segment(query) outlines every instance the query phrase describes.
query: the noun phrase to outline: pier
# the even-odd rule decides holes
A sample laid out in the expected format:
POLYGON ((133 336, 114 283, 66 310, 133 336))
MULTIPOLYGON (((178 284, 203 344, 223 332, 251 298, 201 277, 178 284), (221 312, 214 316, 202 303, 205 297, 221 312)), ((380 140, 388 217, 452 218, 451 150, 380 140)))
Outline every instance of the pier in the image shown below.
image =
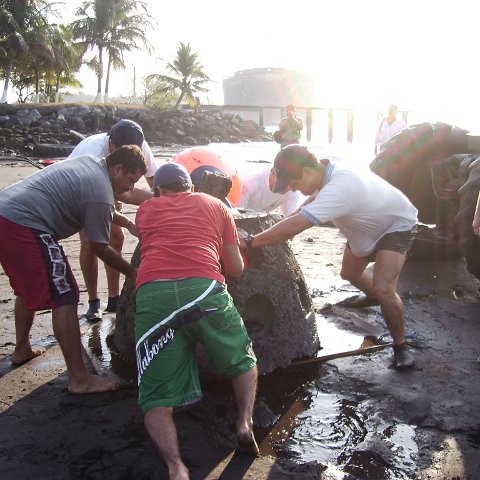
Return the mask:
MULTIPOLYGON (((327 135, 328 142, 332 143, 335 131, 340 130, 345 137, 344 138, 348 143, 352 143, 356 129, 355 124, 357 118, 368 118, 371 123, 378 124, 386 113, 378 110, 337 108, 325 107, 307 107, 299 105, 294 105, 298 116, 304 120, 306 136, 307 141, 310 141, 312 137, 312 127, 314 120, 318 118, 327 135)), ((268 115, 269 120, 268 125, 274 124, 278 125, 280 121, 285 115, 285 107, 266 105, 261 106, 251 105, 201 105, 202 110, 219 110, 225 113, 230 113, 242 115, 243 112, 249 112, 243 118, 255 121, 261 127, 265 127, 267 123, 265 120, 268 115)), ((399 110, 398 115, 408 126, 408 119, 409 111, 403 110, 399 110)))

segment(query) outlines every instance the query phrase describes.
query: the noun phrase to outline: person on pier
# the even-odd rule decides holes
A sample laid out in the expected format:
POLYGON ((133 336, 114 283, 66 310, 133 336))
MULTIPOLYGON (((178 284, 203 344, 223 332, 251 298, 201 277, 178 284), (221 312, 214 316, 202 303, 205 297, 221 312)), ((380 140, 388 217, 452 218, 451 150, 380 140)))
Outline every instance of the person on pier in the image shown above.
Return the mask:
POLYGON ((295 107, 291 104, 286 106, 286 115, 281 121, 279 125, 278 136, 280 140, 281 149, 282 148, 290 144, 298 144, 300 140, 301 136, 301 132, 303 128, 303 120, 296 115, 295 107))
POLYGON ((382 119, 376 131, 374 144, 375 142, 374 151, 375 155, 381 152, 384 144, 389 140, 396 134, 408 127, 402 120, 397 119, 397 106, 394 104, 390 104, 388 108, 388 113, 386 117, 382 119))

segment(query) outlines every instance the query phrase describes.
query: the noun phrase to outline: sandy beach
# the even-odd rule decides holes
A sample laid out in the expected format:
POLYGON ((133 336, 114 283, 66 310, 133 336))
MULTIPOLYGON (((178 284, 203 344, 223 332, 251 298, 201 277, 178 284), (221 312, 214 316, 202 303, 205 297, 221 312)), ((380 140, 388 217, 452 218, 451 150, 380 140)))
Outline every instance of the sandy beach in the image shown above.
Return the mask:
MULTIPOLYGON (((262 456, 255 458, 235 451, 233 398, 229 386, 217 381, 204 385, 205 397, 199 404, 175 412, 182 453, 194 479, 274 479, 366 479, 475 480, 480 478, 480 282, 466 271, 464 259, 445 261, 408 261, 400 279, 398 290, 405 302, 407 336, 418 363, 412 371, 398 372, 390 368, 390 349, 364 355, 351 355, 283 369, 260 379, 254 422, 262 456), (322 407, 322 398, 330 401, 322 407)), ((147 437, 136 401, 136 384, 125 381, 119 391, 104 394, 77 396, 67 393, 64 360, 52 333, 51 312, 40 312, 31 331, 34 344, 48 347, 45 354, 20 367, 12 368, 10 358, 15 343, 13 310, 14 298, 6 276, 0 270, 0 478, 4 480, 140 480, 169 478, 147 437)), ((334 228, 311 228, 295 238, 291 244, 313 298, 321 343, 320 356, 355 350, 367 339, 389 341, 378 306, 356 311, 335 304, 356 291, 338 277, 344 241, 334 228)), ((102 330, 111 330, 115 316, 107 314, 101 323, 90 325, 80 319, 84 335, 85 356, 92 369, 107 375, 116 375, 103 367, 100 351, 104 350, 102 330)), ((86 310, 87 297, 78 261, 79 242, 76 236, 62 242, 81 290, 79 316, 86 310)), ((0 189, 35 172, 34 166, 0 163, 0 189)), ((130 258, 138 242, 127 233, 123 256, 130 258)), ((100 290, 102 301, 106 303, 106 280, 101 266, 100 290)), ((135 207, 126 207, 126 214, 134 218, 135 207)))

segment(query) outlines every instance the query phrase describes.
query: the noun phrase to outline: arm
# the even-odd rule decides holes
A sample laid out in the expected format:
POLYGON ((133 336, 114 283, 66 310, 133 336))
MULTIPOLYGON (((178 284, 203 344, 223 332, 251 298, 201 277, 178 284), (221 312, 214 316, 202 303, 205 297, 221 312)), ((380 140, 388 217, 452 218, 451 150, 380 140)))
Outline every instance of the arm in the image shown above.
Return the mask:
POLYGON ((222 260, 224 268, 225 274, 230 277, 239 278, 243 275, 244 267, 243 259, 240 253, 239 246, 237 245, 225 245, 223 251, 222 256, 222 260))
POLYGON ((135 187, 133 190, 124 193, 120 195, 116 196, 116 199, 128 204, 136 205, 140 205, 144 201, 153 197, 153 192, 138 188, 135 187))
POLYGON ((279 131, 283 133, 283 132, 288 126, 288 118, 285 118, 281 120, 279 126, 279 131))
POLYGON ((107 244, 96 242, 89 240, 89 242, 92 252, 99 258, 108 265, 114 269, 122 273, 130 280, 135 283, 137 273, 137 269, 132 266, 125 260, 112 248, 107 244))
POLYGON ((115 210, 113 216, 112 223, 126 229, 133 235, 137 237, 138 237, 138 233, 137 232, 135 223, 132 221, 127 217, 119 212, 115 210))
POLYGON ((303 120, 299 117, 295 117, 295 122, 296 120, 298 130, 300 131, 302 130, 304 125, 303 124, 303 120))
MULTIPOLYGON (((282 243, 309 228, 313 226, 307 219, 300 214, 295 214, 297 215, 290 216, 282 220, 268 229, 254 236, 254 239, 251 245, 253 247, 259 247, 271 245, 276 245, 282 243)), ((240 248, 244 249, 248 248, 244 239, 240 239, 240 248)))
POLYGON ((473 231, 475 235, 480 237, 480 191, 477 200, 476 208, 474 216, 472 225, 473 231))
POLYGON ((153 154, 149 145, 146 141, 144 141, 141 148, 145 158, 147 169, 145 176, 148 182, 148 177, 153 177, 159 165, 153 154))

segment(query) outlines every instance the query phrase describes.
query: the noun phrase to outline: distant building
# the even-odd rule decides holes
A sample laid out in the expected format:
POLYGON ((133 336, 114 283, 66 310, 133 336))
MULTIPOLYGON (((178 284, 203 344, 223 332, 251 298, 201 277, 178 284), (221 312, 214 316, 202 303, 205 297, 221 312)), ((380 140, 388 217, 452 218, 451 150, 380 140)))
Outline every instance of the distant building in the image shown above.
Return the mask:
MULTIPOLYGON (((296 106, 311 106, 315 95, 313 80, 306 74, 299 71, 281 68, 254 68, 235 72, 233 76, 223 80, 224 105, 239 105, 268 106, 281 108, 288 104, 292 104, 296 106)), ((278 111, 265 111, 265 123, 278 123, 279 119, 278 111)), ((258 115, 238 111, 242 117, 257 120, 258 115)))

